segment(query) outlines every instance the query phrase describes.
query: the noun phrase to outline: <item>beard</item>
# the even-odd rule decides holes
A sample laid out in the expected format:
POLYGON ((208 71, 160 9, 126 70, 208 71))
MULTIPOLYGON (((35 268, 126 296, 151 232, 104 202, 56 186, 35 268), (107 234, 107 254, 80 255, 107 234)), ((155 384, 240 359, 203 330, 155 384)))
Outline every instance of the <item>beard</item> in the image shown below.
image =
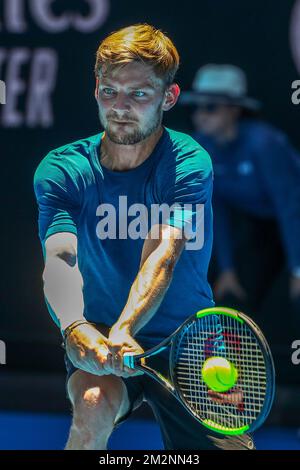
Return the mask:
POLYGON ((120 131, 114 130, 114 124, 104 118, 99 107, 99 116, 100 122, 110 140, 116 144, 127 145, 134 145, 142 141, 148 137, 156 131, 161 125, 163 113, 162 110, 162 101, 158 106, 156 110, 153 114, 148 120, 149 126, 145 128, 138 127, 138 123, 130 121, 130 119, 128 119, 130 123, 127 126, 129 130, 125 132, 124 130, 120 131))

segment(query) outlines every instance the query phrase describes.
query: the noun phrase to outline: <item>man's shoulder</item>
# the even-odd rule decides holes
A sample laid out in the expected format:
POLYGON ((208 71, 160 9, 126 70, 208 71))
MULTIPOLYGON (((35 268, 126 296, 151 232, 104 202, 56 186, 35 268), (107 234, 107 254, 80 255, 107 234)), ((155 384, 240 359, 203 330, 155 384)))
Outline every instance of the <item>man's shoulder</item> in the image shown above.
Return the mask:
POLYGON ((170 140, 176 148, 180 151, 180 150, 185 151, 191 151, 196 150, 205 152, 204 148, 203 148, 199 142, 193 138, 191 134, 187 134, 187 133, 172 129, 166 127, 166 131, 168 132, 170 140))
POLYGON ((98 134, 92 136, 77 140, 52 149, 42 158, 36 169, 36 174, 46 173, 50 171, 60 170, 72 173, 76 172, 80 173, 90 168, 89 159, 91 150, 91 146, 96 144, 97 140, 100 139, 100 135, 98 134))
POLYGON ((206 169, 210 171, 212 167, 211 159, 209 154, 200 143, 195 140, 190 134, 172 129, 165 128, 169 135, 169 139, 172 153, 173 153, 175 162, 180 165, 182 165, 184 161, 188 166, 196 168, 195 166, 199 168, 206 169))
POLYGON ((69 158, 75 155, 79 157, 80 156, 86 157, 89 155, 91 147, 94 143, 94 146, 100 138, 100 134, 95 135, 73 141, 53 149, 49 152, 47 156, 53 156, 55 155, 67 158, 69 158))

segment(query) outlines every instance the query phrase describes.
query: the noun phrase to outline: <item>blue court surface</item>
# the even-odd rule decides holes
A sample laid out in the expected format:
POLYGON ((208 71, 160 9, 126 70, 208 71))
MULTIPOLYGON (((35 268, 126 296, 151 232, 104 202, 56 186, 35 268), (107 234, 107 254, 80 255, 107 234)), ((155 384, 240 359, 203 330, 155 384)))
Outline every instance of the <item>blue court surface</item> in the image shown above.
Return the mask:
MULTIPOLYGON (((67 438, 70 424, 70 417, 60 414, 42 414, 10 413, 2 412, 0 415, 0 450, 50 450, 63 449, 67 438)), ((109 443, 109 450, 152 450, 163 449, 161 437, 159 428, 154 421, 145 420, 129 419, 112 434, 109 443)), ((300 429, 294 428, 272 427, 264 427, 255 433, 255 440, 257 448, 263 450, 300 450, 300 429)))

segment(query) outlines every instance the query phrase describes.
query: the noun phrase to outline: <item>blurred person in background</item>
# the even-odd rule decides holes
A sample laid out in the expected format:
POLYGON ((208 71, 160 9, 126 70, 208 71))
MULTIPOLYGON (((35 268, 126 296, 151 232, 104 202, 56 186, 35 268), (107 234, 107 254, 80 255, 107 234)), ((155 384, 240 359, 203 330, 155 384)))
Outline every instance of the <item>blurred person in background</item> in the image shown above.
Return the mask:
POLYGON ((247 310, 257 311, 282 270, 288 268, 290 308, 293 312, 293 322, 300 329, 300 158, 284 133, 259 118, 260 102, 247 96, 247 81, 244 72, 237 66, 210 64, 202 67, 197 71, 191 91, 182 92, 179 103, 194 106, 191 117, 194 128, 192 135, 212 156, 214 171, 214 252, 216 263, 216 272, 212 272, 215 298, 217 302, 247 310))

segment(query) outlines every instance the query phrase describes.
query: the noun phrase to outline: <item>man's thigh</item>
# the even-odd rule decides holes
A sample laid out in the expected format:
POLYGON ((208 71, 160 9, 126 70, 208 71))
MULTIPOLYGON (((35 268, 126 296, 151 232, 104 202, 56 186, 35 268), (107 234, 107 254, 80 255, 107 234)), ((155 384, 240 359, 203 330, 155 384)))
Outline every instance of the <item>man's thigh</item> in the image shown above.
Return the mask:
MULTIPOLYGON (((75 392, 81 397, 90 395, 88 390, 95 390, 98 388, 103 390, 109 399, 113 401, 117 409, 113 426, 117 427, 129 417, 133 411, 141 405, 143 401, 143 393, 142 386, 139 379, 140 376, 125 378, 109 375, 99 376, 87 373, 76 368, 65 353, 65 364, 67 372, 66 384, 67 396, 71 402, 75 402, 72 396, 75 392)), ((106 326, 99 324, 97 329, 107 336, 108 330, 106 326)))

